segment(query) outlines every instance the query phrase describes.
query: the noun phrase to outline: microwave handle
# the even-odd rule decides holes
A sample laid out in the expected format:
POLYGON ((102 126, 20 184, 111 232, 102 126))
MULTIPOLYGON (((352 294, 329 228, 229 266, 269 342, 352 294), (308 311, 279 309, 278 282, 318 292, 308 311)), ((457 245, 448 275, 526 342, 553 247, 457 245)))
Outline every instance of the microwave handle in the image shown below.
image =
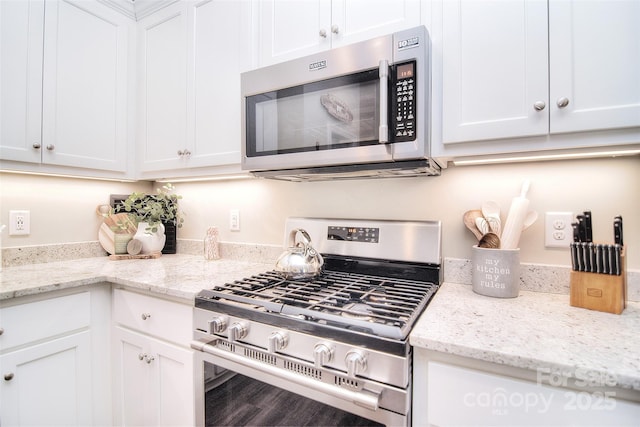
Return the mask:
POLYGON ((388 61, 383 59, 379 61, 379 80, 380 106, 379 111, 380 115, 379 120, 379 143, 389 143, 388 114, 388 84, 389 66, 388 61))

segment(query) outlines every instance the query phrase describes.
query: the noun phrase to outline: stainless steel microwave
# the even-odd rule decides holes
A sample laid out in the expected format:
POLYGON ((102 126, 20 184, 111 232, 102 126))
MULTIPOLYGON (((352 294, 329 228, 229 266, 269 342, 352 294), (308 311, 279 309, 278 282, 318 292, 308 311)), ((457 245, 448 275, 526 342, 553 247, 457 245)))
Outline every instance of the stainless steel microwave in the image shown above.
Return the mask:
POLYGON ((243 73, 241 77, 242 97, 242 168, 259 176, 298 181, 344 178, 431 175, 439 175, 440 167, 430 156, 430 105, 431 95, 430 40, 426 28, 422 26, 243 73))

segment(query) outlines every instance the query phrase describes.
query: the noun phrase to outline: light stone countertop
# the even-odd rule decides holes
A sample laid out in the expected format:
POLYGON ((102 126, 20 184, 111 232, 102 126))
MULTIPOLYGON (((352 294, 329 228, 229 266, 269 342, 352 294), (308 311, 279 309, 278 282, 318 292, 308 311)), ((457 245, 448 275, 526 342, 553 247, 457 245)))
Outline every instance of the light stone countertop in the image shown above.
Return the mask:
MULTIPOLYGON (((620 387, 640 391, 640 302, 630 302, 622 315, 597 312, 570 306, 568 294, 522 291, 517 299, 496 299, 475 294, 470 286, 445 282, 412 330, 409 343, 418 347, 497 364, 532 370, 543 368, 573 374, 577 371, 614 376, 620 387)), ((206 261, 201 255, 164 255, 158 259, 113 261, 105 257, 98 257, 11 267, 0 270, 0 301, 30 295, 106 282, 180 299, 192 304, 195 295, 201 290, 241 278, 271 270, 272 263, 247 262, 230 259, 206 261)))
POLYGON ((569 306, 569 295, 522 291, 517 298, 505 299, 492 298, 474 293, 470 285, 444 283, 414 327, 410 336, 410 343, 415 346, 442 353, 508 366, 549 373, 559 373, 569 378, 612 378, 618 387, 640 391, 640 302, 629 302, 621 315, 600 312, 569 306))
POLYGON ((109 282, 141 290, 185 300, 185 302, 193 303, 194 297, 200 290, 205 289, 234 280, 271 270, 274 267, 270 264, 223 259, 208 261, 201 256, 177 254, 178 255, 164 255, 156 259, 122 260, 110 260, 106 256, 48 263, 17 266, 3 269, 0 273, 0 301, 23 296, 58 290, 73 288, 103 282, 109 282))

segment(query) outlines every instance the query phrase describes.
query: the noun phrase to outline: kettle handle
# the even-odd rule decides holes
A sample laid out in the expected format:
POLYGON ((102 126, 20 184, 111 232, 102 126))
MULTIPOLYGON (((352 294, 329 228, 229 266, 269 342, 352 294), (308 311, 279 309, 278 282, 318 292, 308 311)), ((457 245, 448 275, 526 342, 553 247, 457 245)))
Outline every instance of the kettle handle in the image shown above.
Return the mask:
POLYGON ((296 238, 299 232, 303 239, 302 243, 304 247, 307 247, 311 242, 311 238, 306 230, 299 228, 297 229, 293 229, 290 234, 289 237, 289 246, 291 247, 295 247, 296 245, 296 238))

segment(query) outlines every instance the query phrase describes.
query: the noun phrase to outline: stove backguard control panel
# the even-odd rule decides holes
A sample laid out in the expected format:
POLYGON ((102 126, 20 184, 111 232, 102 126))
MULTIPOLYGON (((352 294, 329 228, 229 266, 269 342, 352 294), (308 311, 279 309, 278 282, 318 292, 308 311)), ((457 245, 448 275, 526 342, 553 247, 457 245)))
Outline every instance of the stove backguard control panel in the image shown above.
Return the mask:
POLYGON ((329 226, 328 229, 327 239, 331 240, 352 241, 356 242, 379 243, 380 229, 378 228, 359 227, 349 226, 329 226))

